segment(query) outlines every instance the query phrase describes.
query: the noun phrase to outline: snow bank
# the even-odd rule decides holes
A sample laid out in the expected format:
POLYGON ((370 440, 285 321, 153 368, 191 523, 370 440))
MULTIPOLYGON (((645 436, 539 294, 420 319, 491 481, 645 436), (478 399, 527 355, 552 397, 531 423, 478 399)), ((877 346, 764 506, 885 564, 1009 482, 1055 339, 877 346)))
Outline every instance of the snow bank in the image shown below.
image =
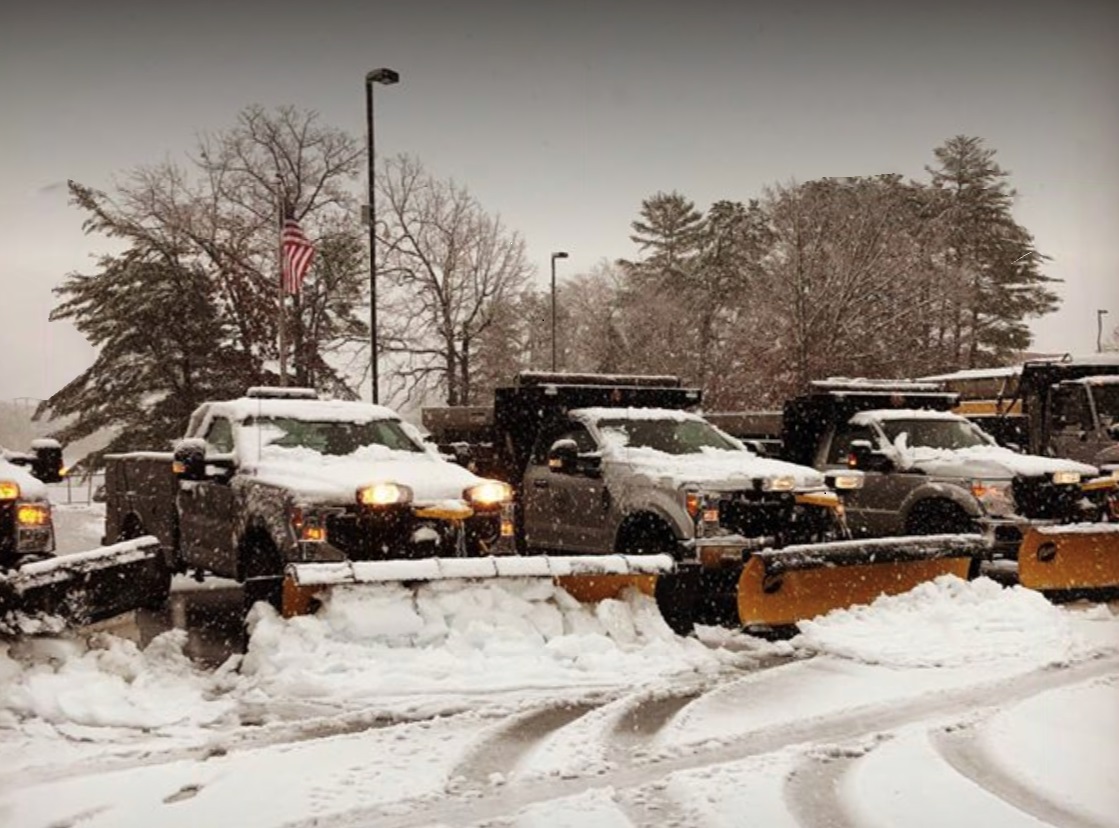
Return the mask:
POLYGON ((671 673, 714 670, 736 656, 672 634, 650 598, 631 591, 622 598, 583 606, 549 581, 510 579, 488 583, 434 582, 410 590, 396 584, 336 588, 317 615, 284 620, 262 604, 254 612, 254 626, 241 670, 267 695, 342 700, 432 693, 473 695, 493 692, 561 686, 627 686, 671 673))
POLYGON ((901 595, 881 597, 869 605, 840 610, 797 625, 801 633, 792 642, 796 647, 868 663, 900 667, 952 667, 1021 659, 1037 662, 1064 662, 1090 649, 1072 627, 1068 614, 1050 603, 1039 593, 1019 587, 1005 588, 986 577, 967 582, 953 576, 943 576, 901 595))
POLYGON ((105 728, 158 729, 184 725, 201 726, 217 722, 233 709, 233 701, 212 699, 214 688, 222 675, 199 671, 182 651, 187 639, 186 631, 174 630, 157 637, 142 651, 131 641, 104 634, 95 635, 86 642, 63 639, 32 639, 16 645, 0 644, 0 728, 14 726, 22 719, 34 717, 50 723, 105 728))

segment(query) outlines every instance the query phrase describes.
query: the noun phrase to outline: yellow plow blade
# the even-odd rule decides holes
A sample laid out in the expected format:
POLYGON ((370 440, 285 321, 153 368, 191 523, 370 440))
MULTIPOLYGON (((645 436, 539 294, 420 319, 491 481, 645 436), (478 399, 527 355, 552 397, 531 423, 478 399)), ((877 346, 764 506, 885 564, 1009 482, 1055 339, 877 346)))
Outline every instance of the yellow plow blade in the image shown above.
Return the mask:
POLYGON ((901 594, 924 582, 948 574, 967 579, 986 545, 980 535, 945 535, 889 538, 788 547, 751 554, 743 567, 737 583, 737 616, 742 628, 781 628, 844 607, 871 602, 881 595, 901 594))
POLYGON ((652 596, 659 574, 674 571, 675 564, 669 555, 602 555, 489 556, 473 558, 432 558, 428 559, 294 564, 287 566, 283 584, 282 613, 285 618, 312 612, 319 596, 336 586, 396 583, 413 584, 441 580, 460 580, 474 582, 496 579, 549 579, 573 595, 578 601, 593 602, 616 597, 626 588, 632 587, 652 596))
POLYGON ((1025 532, 1018 554, 1018 581, 1020 585, 1043 592, 1059 592, 1119 590, 1119 524, 1077 524, 1060 526, 1031 527, 1025 532))

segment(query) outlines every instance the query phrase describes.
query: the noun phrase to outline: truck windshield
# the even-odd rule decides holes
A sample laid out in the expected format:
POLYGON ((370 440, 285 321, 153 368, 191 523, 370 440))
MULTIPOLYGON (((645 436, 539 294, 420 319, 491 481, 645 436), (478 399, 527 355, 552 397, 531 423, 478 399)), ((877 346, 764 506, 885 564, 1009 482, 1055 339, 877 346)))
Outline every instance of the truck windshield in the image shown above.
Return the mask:
POLYGON ((708 423, 696 420, 652 419, 611 419, 598 421, 598 426, 607 440, 615 445, 650 448, 664 453, 677 455, 697 453, 706 448, 726 450, 739 450, 741 448, 708 423))
POLYGON ((280 417, 248 418, 242 425, 256 428, 260 429, 262 445, 290 448, 305 447, 324 455, 345 456, 365 446, 380 445, 399 451, 420 452, 424 451, 405 432, 397 421, 389 420, 376 420, 362 423, 331 421, 310 421, 280 417))
POLYGON ((925 420, 913 419, 882 420, 881 426, 891 444, 898 445, 899 436, 905 434, 905 445, 912 447, 923 447, 946 450, 956 450, 992 444, 982 431, 968 421, 933 419, 925 420))

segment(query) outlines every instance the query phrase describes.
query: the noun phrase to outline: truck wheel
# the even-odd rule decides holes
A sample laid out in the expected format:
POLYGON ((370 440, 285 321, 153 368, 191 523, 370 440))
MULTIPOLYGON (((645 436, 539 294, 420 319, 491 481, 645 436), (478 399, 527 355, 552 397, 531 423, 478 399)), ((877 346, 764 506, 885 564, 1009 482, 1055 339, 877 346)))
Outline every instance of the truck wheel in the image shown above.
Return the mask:
POLYGON ((277 611, 281 611, 282 603, 283 564, 278 551, 271 538, 262 532, 256 531, 246 536, 242 543, 240 572, 243 586, 244 607, 247 613, 257 601, 264 601, 272 605, 277 611))
POLYGON ((975 533, 975 522, 961 507, 948 501, 934 500, 920 503, 914 506, 906 521, 906 533, 912 535, 957 534, 975 533))
MULTIPOLYGON (((700 587, 700 571, 696 568, 682 568, 674 573, 660 575, 657 579, 654 592, 654 597, 658 610, 671 630, 679 635, 691 635, 694 631, 700 587)), ((662 520, 652 515, 638 515, 621 528, 616 546, 619 554, 666 554, 678 559, 679 545, 670 527, 662 520)))

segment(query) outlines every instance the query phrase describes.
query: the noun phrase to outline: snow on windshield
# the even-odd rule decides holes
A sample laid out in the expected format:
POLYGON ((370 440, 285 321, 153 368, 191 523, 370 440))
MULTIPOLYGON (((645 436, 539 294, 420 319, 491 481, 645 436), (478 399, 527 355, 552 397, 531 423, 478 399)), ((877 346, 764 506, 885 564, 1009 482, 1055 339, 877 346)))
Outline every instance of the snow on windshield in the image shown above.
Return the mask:
POLYGON ((247 418, 244 428, 255 428, 259 431, 261 447, 306 448, 322 455, 333 456, 349 456, 360 448, 377 445, 396 451, 413 452, 423 452, 422 448, 405 432, 400 423, 393 420, 376 420, 364 422, 324 421, 309 421, 286 417, 247 418))
POLYGON ((605 419, 598 422, 598 427, 605 441, 615 447, 646 448, 673 455, 696 454, 708 449, 735 451, 741 448, 709 424, 701 420, 639 419, 605 419))

